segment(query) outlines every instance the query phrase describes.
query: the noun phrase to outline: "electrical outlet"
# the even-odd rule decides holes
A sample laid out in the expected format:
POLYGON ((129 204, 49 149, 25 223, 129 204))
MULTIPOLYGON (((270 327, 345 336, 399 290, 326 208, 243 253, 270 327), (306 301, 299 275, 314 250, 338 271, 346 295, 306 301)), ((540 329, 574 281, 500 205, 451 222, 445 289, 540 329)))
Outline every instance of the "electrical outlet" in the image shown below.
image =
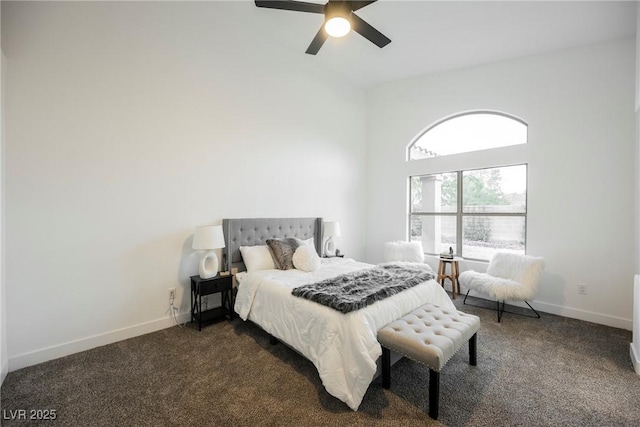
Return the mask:
POLYGON ((579 284, 578 287, 578 294, 583 295, 587 295, 587 292, 588 288, 586 284, 579 284))
POLYGON ((169 301, 171 305, 175 300, 176 294, 176 288, 169 288, 168 291, 169 297, 169 301))

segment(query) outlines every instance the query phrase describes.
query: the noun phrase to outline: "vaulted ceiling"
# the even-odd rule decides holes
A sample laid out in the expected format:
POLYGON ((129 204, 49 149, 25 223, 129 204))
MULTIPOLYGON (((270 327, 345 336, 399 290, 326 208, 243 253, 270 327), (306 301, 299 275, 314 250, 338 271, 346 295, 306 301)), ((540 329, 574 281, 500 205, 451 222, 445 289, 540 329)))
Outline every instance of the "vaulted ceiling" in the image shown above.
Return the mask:
MULTIPOLYGON (((517 57, 634 36, 636 29, 636 1, 411 1, 379 0, 356 13, 393 41, 382 50, 354 32, 341 39, 329 39, 316 56, 307 55, 306 60, 337 73, 356 84, 367 87, 384 82, 422 74, 438 72, 517 57)), ((243 14, 244 25, 250 25, 268 37, 271 42, 302 56, 322 23, 323 15, 259 8, 251 2, 244 2, 247 10, 243 14)))

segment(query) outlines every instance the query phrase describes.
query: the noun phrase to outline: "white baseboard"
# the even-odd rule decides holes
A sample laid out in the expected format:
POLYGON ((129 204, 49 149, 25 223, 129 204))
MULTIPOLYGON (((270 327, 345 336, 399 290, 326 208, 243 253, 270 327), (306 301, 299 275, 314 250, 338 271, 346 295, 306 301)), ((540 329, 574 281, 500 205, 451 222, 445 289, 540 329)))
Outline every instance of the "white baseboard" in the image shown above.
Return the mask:
POLYGON ((630 356, 633 364, 634 370, 636 374, 640 375, 640 355, 636 353, 633 342, 630 345, 630 356))
MULTIPOLYGON (((26 367, 94 348, 164 329, 174 326, 174 323, 171 317, 163 318, 92 336, 52 346, 10 357, 8 364, 9 371, 14 371, 26 367)), ((181 313, 178 317, 180 323, 186 322, 190 320, 190 312, 185 313, 181 313)))
POLYGON ((612 327, 628 330, 632 330, 633 324, 632 319, 626 319, 618 317, 567 307, 541 302, 533 301, 532 304, 537 311, 539 306, 540 307, 539 311, 590 322, 612 327))
MULTIPOLYGON (((153 332, 174 326, 173 320, 169 317, 159 319, 88 337, 10 357, 8 363, 1 367, 1 384, 8 372, 94 348, 153 332)), ((627 330, 632 330, 632 320, 546 303, 542 302, 532 301, 532 306, 538 311, 586 321, 627 330)), ((630 351, 636 372, 640 375, 640 361, 632 346, 630 351)), ((180 323, 190 321, 190 312, 178 315, 180 323)), ((509 301, 508 304, 528 308, 525 304, 509 301)))
MULTIPOLYGON (((633 326, 632 320, 593 312, 541 302, 535 300, 530 302, 534 309, 540 312, 558 315, 599 324, 627 330, 632 330, 633 326)), ((515 301, 507 301, 507 305, 522 307, 528 309, 527 305, 521 302, 515 301)), ((489 303, 495 304, 495 300, 485 300, 489 303)), ((469 295, 478 298, 485 299, 480 296, 471 294, 469 295)))

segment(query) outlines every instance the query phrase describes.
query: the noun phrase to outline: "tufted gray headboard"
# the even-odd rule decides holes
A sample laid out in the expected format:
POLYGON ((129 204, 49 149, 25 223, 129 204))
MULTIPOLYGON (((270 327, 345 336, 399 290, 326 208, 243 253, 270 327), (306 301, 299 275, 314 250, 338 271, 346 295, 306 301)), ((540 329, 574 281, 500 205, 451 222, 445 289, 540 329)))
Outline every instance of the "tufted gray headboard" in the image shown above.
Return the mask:
POLYGON ((317 253, 321 256, 322 240, 322 231, 323 223, 322 218, 242 218, 238 219, 223 219, 223 229, 226 245, 223 251, 223 268, 227 271, 237 267, 239 272, 246 270, 239 250, 240 246, 247 246, 266 245, 266 240, 273 238, 290 238, 307 239, 313 237, 317 253))

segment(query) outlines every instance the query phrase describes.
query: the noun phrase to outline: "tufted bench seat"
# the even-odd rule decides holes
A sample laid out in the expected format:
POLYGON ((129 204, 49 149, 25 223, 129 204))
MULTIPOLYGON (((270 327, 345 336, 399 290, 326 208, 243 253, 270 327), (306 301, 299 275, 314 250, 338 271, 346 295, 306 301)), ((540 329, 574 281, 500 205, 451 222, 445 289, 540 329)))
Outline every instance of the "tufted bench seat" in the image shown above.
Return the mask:
POLYGON ((426 304, 381 329, 378 333, 378 340, 383 348, 382 363, 383 385, 386 389, 390 387, 390 349, 415 361, 425 364, 430 369, 429 390, 429 416, 434 419, 438 419, 439 385, 439 373, 447 362, 465 343, 469 341, 469 352, 470 364, 475 366, 477 357, 476 342, 477 332, 481 323, 477 316, 464 313, 450 309, 444 309, 431 304, 426 304))

